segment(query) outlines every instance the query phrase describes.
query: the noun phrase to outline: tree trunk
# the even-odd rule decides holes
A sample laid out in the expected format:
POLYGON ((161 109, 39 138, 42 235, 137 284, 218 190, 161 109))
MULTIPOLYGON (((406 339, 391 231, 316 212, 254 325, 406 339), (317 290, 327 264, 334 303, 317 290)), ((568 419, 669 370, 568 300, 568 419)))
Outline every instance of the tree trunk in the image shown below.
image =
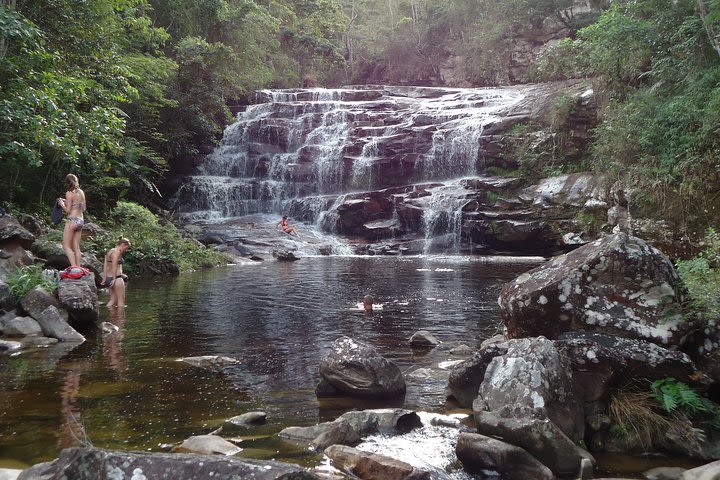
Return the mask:
POLYGON ((697 0, 698 8, 701 19, 705 30, 711 45, 720 57, 720 34, 718 34, 712 22, 708 17, 710 12, 709 11, 707 5, 704 0, 697 0))

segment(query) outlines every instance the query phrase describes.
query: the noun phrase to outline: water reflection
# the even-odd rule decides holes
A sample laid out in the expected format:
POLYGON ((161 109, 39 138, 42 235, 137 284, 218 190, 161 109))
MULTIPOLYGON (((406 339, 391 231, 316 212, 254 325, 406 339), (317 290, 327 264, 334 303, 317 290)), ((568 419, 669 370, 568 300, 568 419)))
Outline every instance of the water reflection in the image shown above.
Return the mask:
POLYGON ((438 363, 454 359, 448 347, 462 343, 473 346, 494 332, 498 325, 497 296, 503 283, 534 265, 530 264, 491 265, 475 257, 411 258, 326 257, 307 258, 297 262, 246 265, 167 278, 134 281, 127 294, 128 309, 102 309, 103 319, 119 327, 116 333, 86 332, 88 339, 82 346, 61 344, 41 354, 27 352, 17 357, 0 356, 0 448, 3 457, 34 463, 55 457, 60 447, 87 439, 97 447, 151 450, 218 427, 226 418, 253 410, 266 410, 269 423, 251 432, 259 438, 243 446, 249 452, 267 451, 267 457, 297 461, 298 451, 290 451, 272 436, 286 425, 307 425, 334 418, 348 409, 387 406, 346 399, 317 399, 314 393, 319 364, 334 340, 344 334, 368 343, 393 360, 407 373, 423 367, 437 372, 432 376, 408 379, 408 391, 401 407, 445 411, 444 388, 447 373, 437 368, 438 363), (174 361, 181 356, 222 355, 237 358, 241 363, 216 373, 174 361), (412 351, 406 340, 420 329, 427 330, 444 342, 442 348, 429 352, 412 351), (368 315, 354 306, 369 292, 383 308, 368 315))

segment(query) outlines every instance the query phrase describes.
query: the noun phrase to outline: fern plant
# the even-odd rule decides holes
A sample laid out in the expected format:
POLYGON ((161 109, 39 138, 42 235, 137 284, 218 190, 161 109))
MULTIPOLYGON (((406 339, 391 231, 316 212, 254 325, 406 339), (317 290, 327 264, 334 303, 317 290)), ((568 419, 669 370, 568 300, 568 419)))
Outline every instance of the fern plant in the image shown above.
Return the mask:
POLYGON ((708 399, 703 397, 686 384, 678 381, 671 377, 655 381, 651 385, 651 389, 654 397, 667 412, 672 412, 677 411, 691 417, 701 413, 717 413, 718 406, 708 399))

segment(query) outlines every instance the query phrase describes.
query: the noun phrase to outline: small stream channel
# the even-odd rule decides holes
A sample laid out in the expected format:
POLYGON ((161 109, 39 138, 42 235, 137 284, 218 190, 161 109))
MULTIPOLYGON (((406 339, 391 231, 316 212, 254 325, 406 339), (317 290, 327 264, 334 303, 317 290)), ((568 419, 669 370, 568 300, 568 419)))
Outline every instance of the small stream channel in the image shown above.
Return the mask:
MULTIPOLYGON (((18 468, 54 458, 60 449, 86 439, 98 448, 162 451, 192 435, 210 433, 230 417, 254 410, 267 411, 268 424, 257 427, 222 431, 225 437, 242 438, 240 456, 290 461, 314 467, 322 458, 278 439, 274 434, 286 426, 301 426, 331 420, 347 410, 390 406, 347 399, 318 400, 314 393, 320 362, 335 339, 344 334, 369 343, 398 364, 408 377, 407 397, 393 405, 432 413, 463 413, 443 395, 448 370, 438 365, 456 359, 447 350, 462 342, 474 348, 499 329, 497 296, 503 283, 536 264, 518 259, 450 256, 414 257, 314 257, 291 263, 267 262, 180 275, 174 278, 130 279, 125 313, 102 308, 101 319, 118 325, 120 332, 104 337, 98 332, 88 332, 88 341, 74 349, 63 344, 0 358, 0 467, 18 468), (204 371, 175 360, 181 356, 220 355, 238 358, 242 363, 219 372, 204 371), (413 351, 405 342, 416 330, 429 330, 445 343, 430 353, 413 351), (373 294, 383 308, 367 316, 355 306, 366 293, 373 294), (412 375, 419 367, 433 370, 431 375, 412 375)), ((370 441, 367 447, 393 452, 400 457, 424 457, 416 436, 391 446, 383 438, 370 441)), ((613 471, 627 470, 628 462, 613 456, 602 461, 613 471)), ((448 437, 436 429, 437 437, 426 450, 437 453, 448 437)), ((439 455, 447 461, 452 451, 439 455)))

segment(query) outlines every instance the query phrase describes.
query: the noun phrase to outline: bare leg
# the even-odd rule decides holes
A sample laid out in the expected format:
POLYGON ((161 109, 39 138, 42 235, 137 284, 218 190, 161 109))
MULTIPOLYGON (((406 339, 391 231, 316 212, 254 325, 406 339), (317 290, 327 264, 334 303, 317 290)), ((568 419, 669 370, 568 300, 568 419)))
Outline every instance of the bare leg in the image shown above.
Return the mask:
POLYGON ((81 255, 80 245, 82 230, 82 228, 77 228, 73 233, 72 241, 72 245, 75 257, 75 262, 76 260, 75 266, 81 266, 82 253, 81 255))
POLYGON ((117 299, 116 290, 117 282, 114 282, 112 286, 108 288, 110 295, 110 300, 105 304, 109 307, 113 307, 117 305, 117 299))
POLYGON ((122 277, 115 279, 114 287, 116 290, 117 307, 121 308, 125 308, 125 296, 126 288, 125 283, 122 277))
POLYGON ((75 265, 75 253, 72 245, 73 241, 74 228, 75 224, 71 221, 66 221, 63 232, 63 236, 62 245, 68 259, 69 263, 71 267, 75 265))

